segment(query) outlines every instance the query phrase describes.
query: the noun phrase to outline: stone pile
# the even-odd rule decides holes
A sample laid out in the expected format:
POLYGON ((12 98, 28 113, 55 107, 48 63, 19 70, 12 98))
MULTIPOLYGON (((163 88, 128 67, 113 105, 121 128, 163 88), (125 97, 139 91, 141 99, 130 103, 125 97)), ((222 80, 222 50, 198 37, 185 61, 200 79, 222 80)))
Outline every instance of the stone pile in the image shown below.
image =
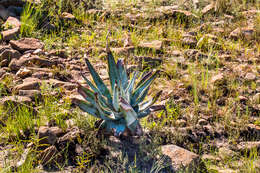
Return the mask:
MULTIPOLYGON (((0 103, 4 104, 11 103, 23 102, 27 103, 35 100, 35 97, 40 97, 41 93, 40 89, 43 84, 48 84, 55 88, 60 87, 64 88, 64 95, 69 95, 74 92, 75 93, 76 84, 72 83, 73 79, 79 79, 80 77, 81 65, 80 61, 75 59, 73 61, 66 56, 64 51, 52 51, 48 53, 43 51, 44 44, 40 40, 32 38, 23 38, 19 40, 13 40, 9 41, 9 44, 1 45, 0 48, 0 81, 7 79, 12 79, 11 85, 5 86, 6 90, 5 96, 0 99, 0 103), (66 66, 71 71, 66 74, 61 74, 61 71, 66 71, 66 66), (57 68, 57 71, 53 70, 53 69, 57 68)), ((6 84, 3 82, 4 86, 6 84)))

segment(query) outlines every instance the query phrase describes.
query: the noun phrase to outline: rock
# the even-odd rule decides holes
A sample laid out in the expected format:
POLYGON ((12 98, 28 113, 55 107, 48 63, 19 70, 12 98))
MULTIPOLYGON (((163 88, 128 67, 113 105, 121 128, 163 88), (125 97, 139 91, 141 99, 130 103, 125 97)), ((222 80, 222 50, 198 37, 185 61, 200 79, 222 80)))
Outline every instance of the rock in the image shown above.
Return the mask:
POLYGON ((177 119, 179 120, 175 120, 177 121, 175 122, 178 127, 185 127, 187 124, 186 120, 182 119, 177 119))
POLYGON ((260 150, 260 141, 255 141, 251 142, 253 141, 249 141, 247 142, 242 142, 238 144, 237 148, 240 152, 244 153, 248 153, 254 149, 260 150))
POLYGON ((248 124, 248 129, 250 137, 251 136, 255 136, 253 137, 259 140, 260 140, 260 126, 253 124, 248 124))
POLYGON ((1 33, 3 40, 8 41, 12 40, 13 39, 17 38, 20 32, 20 29, 18 28, 12 28, 14 29, 5 30, 7 31, 2 31, 1 33))
POLYGON ((64 86, 67 82, 60 81, 56 79, 50 79, 46 81, 48 83, 54 87, 55 88, 59 87, 64 86))
POLYGON ((20 69, 16 74, 16 76, 23 78, 30 76, 32 73, 32 71, 30 70, 25 67, 26 68, 20 68, 20 69))
POLYGON ((63 157, 59 152, 55 146, 50 146, 40 153, 39 158, 40 161, 41 159, 41 164, 45 166, 46 165, 52 165, 52 166, 58 163, 62 163, 63 161, 63 157))
POLYGON ((203 154, 202 156, 202 160, 205 161, 220 161, 222 160, 218 157, 213 155, 207 154, 203 154))
POLYGON ((2 68, 0 68, 0 79, 6 72, 6 70, 2 68))
POLYGON ((33 38, 23 38, 19 40, 11 40, 10 43, 13 48, 21 52, 24 52, 30 50, 42 49, 44 46, 44 45, 40 40, 33 38))
POLYGON ((3 6, 0 4, 0 16, 3 20, 7 20, 7 19, 9 16, 10 15, 8 10, 3 6))
POLYGON ((250 40, 254 38, 255 29, 251 27, 245 27, 241 28, 238 28, 232 31, 229 36, 231 39, 238 40, 239 38, 243 39, 250 40))
POLYGON ((47 144, 54 145, 56 143, 57 139, 57 134, 59 137, 62 133, 62 129, 61 129, 57 127, 53 127, 41 126, 38 131, 38 136, 40 140, 39 143, 42 144, 47 144))
POLYGON ((182 40, 182 44, 185 45, 189 46, 191 48, 195 48, 197 44, 197 41, 195 36, 186 35, 188 36, 184 36, 184 38, 182 40))
POLYGON ((67 130, 68 132, 63 136, 58 139, 58 143, 69 142, 73 142, 78 136, 79 138, 79 136, 81 132, 78 127, 74 127, 72 128, 67 130))
POLYGON ((198 122, 199 125, 203 126, 208 124, 208 121, 204 119, 199 119, 198 122))
POLYGON ((17 59, 12 59, 10 63, 9 62, 9 67, 11 70, 12 71, 17 71, 21 68, 20 67, 19 63, 17 59))
POLYGON ((51 61, 47 59, 41 58, 40 57, 35 55, 35 56, 25 59, 27 60, 22 61, 20 65, 32 64, 42 67, 50 67, 55 64, 54 63, 54 62, 51 61))
POLYGON ((226 159, 235 157, 237 154, 237 153, 231 150, 227 147, 220 147, 218 152, 221 159, 225 160, 226 159))
POLYGON ((202 11, 201 11, 203 15, 207 14, 213 11, 214 11, 215 7, 215 4, 213 0, 212 3, 211 3, 202 9, 202 11))
POLYGON ((62 49, 63 50, 52 50, 46 55, 49 56, 57 56, 65 59, 68 58, 68 53, 67 55, 66 50, 62 49))
POLYGON ((10 62, 12 59, 16 58, 14 59, 18 59, 22 56, 21 55, 18 51, 11 49, 7 49, 3 51, 0 55, 0 60, 3 61, 1 60, 6 59, 10 62))
POLYGON ((218 169, 217 172, 220 173, 238 173, 238 171, 231 169, 218 169))
POLYGON ((19 90, 19 95, 21 96, 25 96, 31 98, 34 102, 37 97, 38 100, 41 96, 41 92, 38 90, 19 90))
MULTIPOLYGON (((253 97, 252 100, 254 104, 260 104, 260 93, 256 93, 253 97)), ((1 75, 0 74, 0 76, 1 76, 1 75)))
POLYGON ((166 145, 162 146, 162 153, 167 156, 171 159, 171 164, 174 170, 174 172, 177 172, 183 169, 184 168, 185 170, 194 171, 197 169, 199 169, 199 161, 200 163, 199 157, 198 155, 194 153, 182 148, 175 145, 166 145))
POLYGON ((149 69, 158 67, 158 66, 162 64, 163 60, 162 62, 162 59, 158 58, 146 57, 142 56, 138 56, 133 58, 135 59, 133 60, 137 61, 138 65, 138 66, 140 69, 144 69, 149 68, 149 69))
POLYGON ((211 82, 213 85, 220 82, 224 79, 224 77, 222 73, 219 74, 212 77, 211 82))
POLYGON ((75 16, 70 13, 64 12, 61 14, 61 17, 62 19, 71 20, 75 19, 75 16))
POLYGON ((20 28, 21 24, 21 23, 17 18, 13 17, 9 16, 11 17, 8 17, 8 18, 4 24, 4 27, 9 28, 9 27, 14 28, 20 28))
POLYGON ((15 91, 24 90, 34 90, 35 88, 37 91, 40 87, 40 82, 36 81, 27 81, 29 82, 25 82, 19 85, 15 86, 13 90, 15 91))
POLYGON ((85 151, 84 150, 81 146, 82 145, 76 144, 75 151, 77 154, 81 154, 85 151))
POLYGON ((156 40, 148 42, 141 42, 138 46, 139 48, 148 49, 159 51, 163 50, 162 49, 162 41, 156 40))
POLYGON ((246 80, 248 81, 252 81, 256 79, 256 75, 252 73, 247 73, 245 77, 246 80))
POLYGON ((117 54, 129 55, 129 53, 134 52, 135 48, 134 46, 129 46, 127 47, 113 48, 110 49, 117 54))
POLYGON ((52 76, 49 75, 53 75, 49 72, 39 71, 40 72, 36 72, 32 74, 32 77, 40 79, 48 79, 52 76))
POLYGON ((24 96, 6 96, 0 99, 0 104, 7 106, 10 105, 16 105, 23 104, 27 104, 31 103, 32 100, 28 97, 24 96))

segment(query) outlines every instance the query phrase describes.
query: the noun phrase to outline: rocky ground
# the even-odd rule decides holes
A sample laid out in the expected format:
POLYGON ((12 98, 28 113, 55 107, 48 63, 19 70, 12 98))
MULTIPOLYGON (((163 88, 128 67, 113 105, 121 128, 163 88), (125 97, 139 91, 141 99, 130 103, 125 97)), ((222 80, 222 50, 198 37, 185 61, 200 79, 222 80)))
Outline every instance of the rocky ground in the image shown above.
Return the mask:
POLYGON ((154 1, 147 0, 141 1, 108 1, 104 3, 96 1, 68 1, 60 2, 45 0, 38 1, 0 0, 1 33, 0 62, 0 172, 156 172, 214 172, 225 173, 246 172, 260 172, 260 63, 260 46, 259 42, 260 30, 260 5, 258 1, 227 0, 205 1, 190 0, 177 2, 160 0, 154 1), (122 58, 127 62, 128 72, 134 71, 160 70, 160 75, 153 85, 150 95, 154 94, 159 90, 164 90, 159 103, 165 105, 165 110, 154 113, 141 121, 145 134, 141 137, 116 137, 103 134, 99 131, 96 119, 79 110, 73 103, 74 99, 82 99, 77 90, 77 83, 86 84, 80 74, 82 73, 90 79, 89 72, 83 60, 84 55, 91 60, 103 79, 108 80, 105 49, 107 37, 114 56, 122 58))

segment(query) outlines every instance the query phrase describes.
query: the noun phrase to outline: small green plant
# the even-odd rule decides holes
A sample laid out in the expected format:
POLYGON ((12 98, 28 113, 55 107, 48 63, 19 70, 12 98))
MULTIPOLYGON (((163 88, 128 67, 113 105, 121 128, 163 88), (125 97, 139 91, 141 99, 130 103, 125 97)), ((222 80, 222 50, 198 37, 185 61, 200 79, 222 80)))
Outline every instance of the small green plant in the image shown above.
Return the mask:
POLYGON ((131 134, 142 135, 142 129, 138 119, 142 118, 150 114, 153 110, 151 106, 156 102, 160 95, 161 91, 156 94, 151 100, 143 102, 145 98, 148 93, 150 86, 155 79, 158 73, 158 71, 154 73, 150 72, 142 76, 141 80, 135 86, 135 82, 139 72, 134 72, 130 81, 128 76, 122 60, 118 60, 117 64, 111 52, 108 48, 107 50, 108 56, 107 55, 108 63, 108 71, 110 79, 111 93, 100 77, 91 64, 88 59, 85 59, 89 70, 95 84, 91 83, 84 75, 82 75, 91 90, 79 84, 78 88, 78 92, 87 100, 83 101, 78 100, 76 104, 84 111, 98 118, 104 119, 101 125, 101 128, 104 128, 106 131, 115 133, 113 135, 119 135, 125 132, 129 132, 131 134))

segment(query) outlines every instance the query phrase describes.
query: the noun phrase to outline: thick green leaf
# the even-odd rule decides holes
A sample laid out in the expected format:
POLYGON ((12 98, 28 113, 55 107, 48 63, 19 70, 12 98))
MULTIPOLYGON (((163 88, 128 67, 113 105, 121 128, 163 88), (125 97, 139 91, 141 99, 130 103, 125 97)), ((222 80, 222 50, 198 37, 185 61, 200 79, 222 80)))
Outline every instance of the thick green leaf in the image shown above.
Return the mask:
POLYGON ((149 108, 147 109, 146 109, 138 113, 137 115, 139 119, 144 117, 150 114, 152 112, 149 108))
POLYGON ((116 81, 119 81, 119 73, 116 65, 115 60, 110 50, 107 52, 108 56, 107 54, 108 64, 108 69, 110 81, 112 91, 114 88, 115 83, 116 85, 116 81))
POLYGON ((134 87, 135 81, 138 74, 139 73, 135 71, 129 83, 127 88, 126 89, 127 93, 132 94, 132 93, 134 87))
POLYGON ((112 98, 111 101, 110 99, 111 103, 107 103, 108 102, 107 99, 106 100, 103 96, 102 98, 102 94, 99 90, 99 89, 94 86, 83 74, 81 74, 82 76, 90 87, 94 92, 99 94, 99 96, 100 102, 101 100, 104 105, 108 105, 108 107, 110 107, 110 109, 114 109, 113 108, 109 106, 111 104, 112 104, 112 98))
POLYGON ((100 119, 101 118, 105 120, 115 120, 115 117, 111 117, 112 114, 110 110, 107 109, 100 104, 100 99, 99 101, 98 97, 96 93, 95 98, 96 105, 95 105, 100 115, 100 119))
POLYGON ((120 109, 119 104, 119 90, 117 85, 114 86, 113 99, 113 106, 116 111, 119 111, 119 107, 120 109))
POLYGON ((155 79, 158 73, 159 72, 156 72, 151 76, 144 82, 138 87, 136 89, 132 95, 131 100, 131 105, 135 105, 135 103, 138 97, 139 97, 146 92, 146 89, 149 88, 149 87, 155 79))
POLYGON ((103 95, 108 98, 109 102, 112 103, 112 100, 111 95, 107 87, 104 83, 103 81, 93 67, 87 58, 85 60, 89 70, 96 85, 96 86, 98 89, 102 94, 103 95))
POLYGON ((126 125, 132 133, 136 133, 135 132, 137 128, 138 123, 139 124, 136 112, 133 109, 129 103, 127 103, 127 101, 122 98, 120 98, 120 107, 125 116, 126 125))
POLYGON ((149 73, 143 74, 143 75, 138 83, 137 82, 136 89, 138 87, 148 79, 153 73, 151 72, 147 72, 149 73))
POLYGON ((78 88, 78 92, 89 102, 92 104, 95 104, 95 96, 93 92, 87 88, 82 86, 82 85, 79 84, 78 88))
POLYGON ((142 91, 136 101, 132 102, 131 102, 133 107, 134 107, 143 101, 147 95, 150 88, 151 87, 148 87, 142 91))
POLYGON ((126 71, 124 67, 123 60, 121 59, 119 59, 117 63, 117 67, 119 75, 120 80, 119 80, 122 85, 124 89, 126 89, 128 84, 128 77, 126 71))
POLYGON ((148 108, 154 104, 159 98, 162 93, 162 91, 159 91, 152 99, 143 103, 139 105, 139 108, 140 112, 148 108))
POLYGON ((99 112, 98 112, 97 108, 93 105, 83 101, 79 101, 77 104, 81 110, 90 114, 93 116, 98 117, 96 118, 100 118, 99 112))
POLYGON ((101 94, 97 87, 95 85, 94 87, 94 83, 93 85, 81 72, 81 75, 86 82, 94 92, 99 93, 101 94))

